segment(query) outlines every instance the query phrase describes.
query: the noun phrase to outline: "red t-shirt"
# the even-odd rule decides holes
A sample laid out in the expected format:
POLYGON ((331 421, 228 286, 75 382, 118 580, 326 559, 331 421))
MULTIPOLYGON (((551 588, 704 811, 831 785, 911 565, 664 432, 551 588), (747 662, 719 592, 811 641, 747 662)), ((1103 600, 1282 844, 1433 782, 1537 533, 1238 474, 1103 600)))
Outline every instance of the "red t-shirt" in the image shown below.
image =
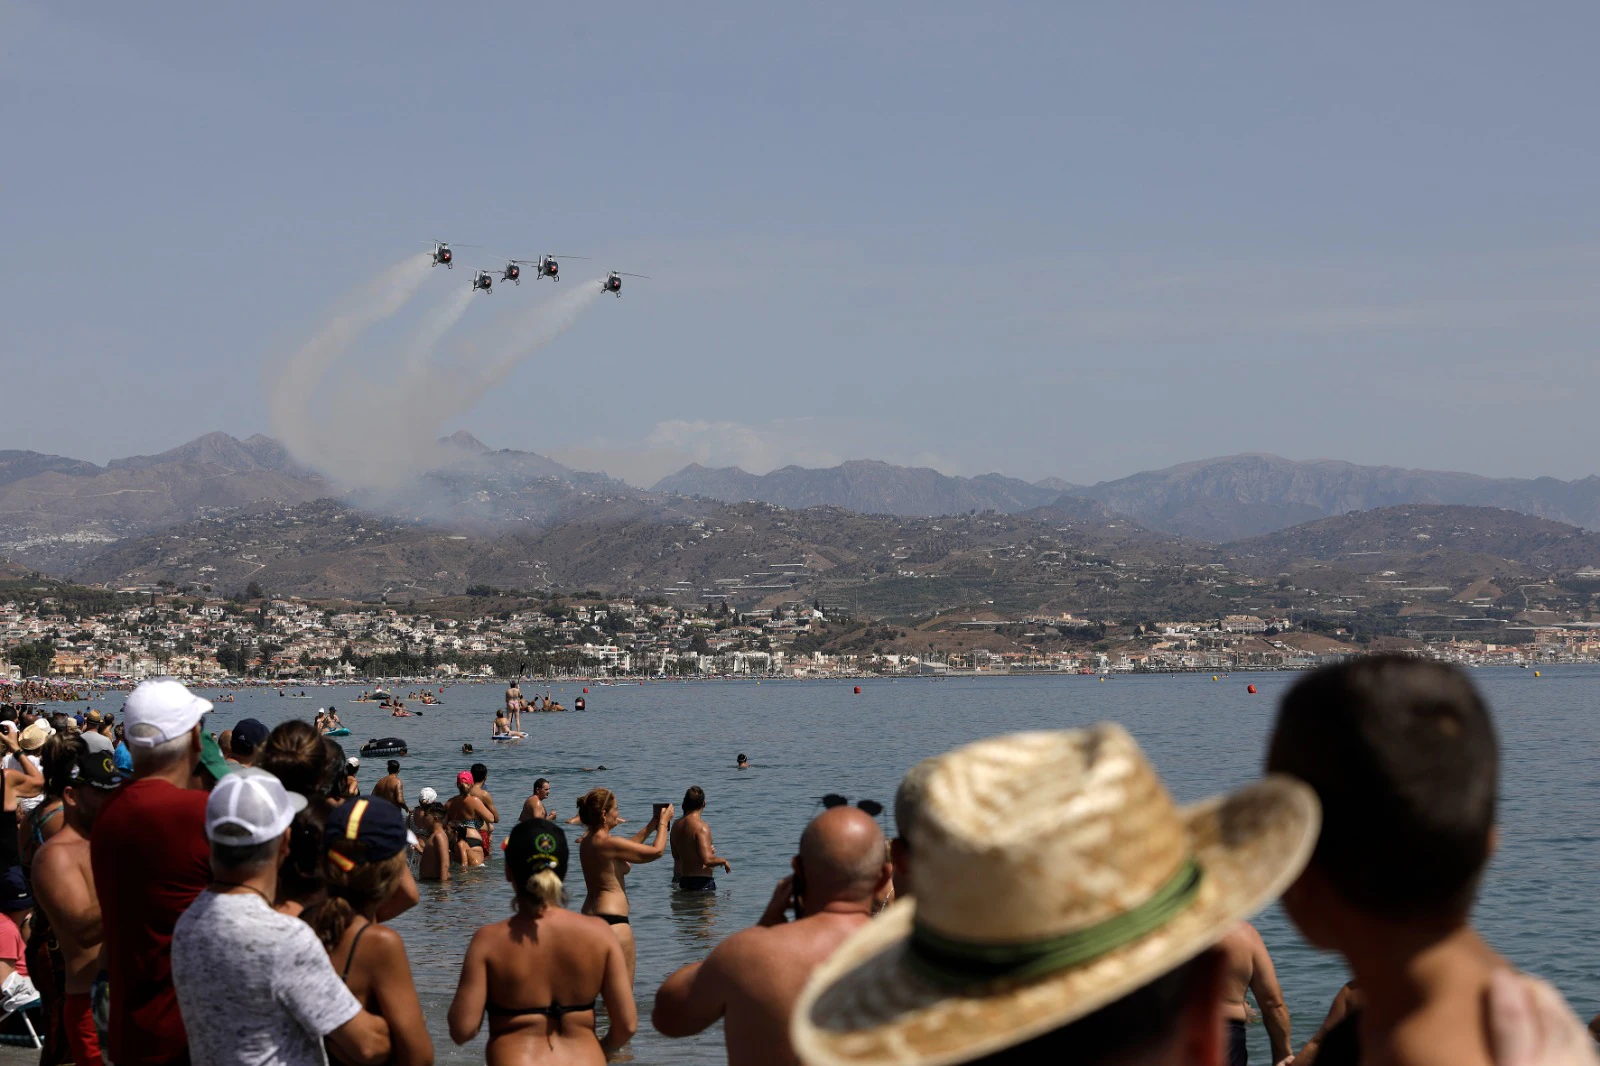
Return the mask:
POLYGON ((19 929, 9 914, 0 913, 0 959, 10 963, 15 970, 23 976, 29 976, 25 955, 26 947, 19 929))
POLYGON ((170 947, 175 922, 211 880, 209 846, 204 829, 208 792, 181 789, 164 780, 146 778, 128 783, 115 793, 95 819, 91 840, 91 863, 104 926, 104 958, 110 986, 109 1058, 120 1066, 170 1066, 189 1062, 188 1045, 171 976, 170 947))

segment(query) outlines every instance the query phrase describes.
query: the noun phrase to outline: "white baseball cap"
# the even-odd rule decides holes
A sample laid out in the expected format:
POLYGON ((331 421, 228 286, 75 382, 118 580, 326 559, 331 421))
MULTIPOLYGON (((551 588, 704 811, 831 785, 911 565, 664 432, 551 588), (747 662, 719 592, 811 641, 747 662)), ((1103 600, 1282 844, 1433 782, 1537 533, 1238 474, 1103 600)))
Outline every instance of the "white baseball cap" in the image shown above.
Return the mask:
POLYGON ((287 791, 277 777, 263 770, 243 766, 223 777, 210 792, 206 809, 206 835, 211 842, 230 845, 256 845, 275 839, 287 829, 297 812, 308 805, 305 796, 287 791))
POLYGON ((436 790, 431 787, 424 787, 420 790, 419 799, 422 804, 431 804, 437 801, 438 795, 436 790))
POLYGON ((190 732, 205 713, 212 710, 212 703, 191 693, 183 684, 172 678, 159 678, 141 682, 129 695, 123 710, 125 739, 130 748, 150 748, 178 738, 190 732))

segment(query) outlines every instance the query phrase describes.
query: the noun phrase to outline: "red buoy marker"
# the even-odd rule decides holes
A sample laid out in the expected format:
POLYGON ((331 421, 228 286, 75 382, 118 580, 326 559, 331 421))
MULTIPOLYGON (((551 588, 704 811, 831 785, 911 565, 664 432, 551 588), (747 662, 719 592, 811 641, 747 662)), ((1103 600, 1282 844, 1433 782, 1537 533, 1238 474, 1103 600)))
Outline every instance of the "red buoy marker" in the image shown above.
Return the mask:
POLYGON ((1247 692, 1250 694, 1256 694, 1256 686, 1250 683, 1247 687, 1247 692))
POLYGON ((586 687, 582 688, 583 693, 587 694, 590 690, 586 687))
POLYGON ((861 690, 860 686, 854 686, 854 694, 860 694, 861 690))

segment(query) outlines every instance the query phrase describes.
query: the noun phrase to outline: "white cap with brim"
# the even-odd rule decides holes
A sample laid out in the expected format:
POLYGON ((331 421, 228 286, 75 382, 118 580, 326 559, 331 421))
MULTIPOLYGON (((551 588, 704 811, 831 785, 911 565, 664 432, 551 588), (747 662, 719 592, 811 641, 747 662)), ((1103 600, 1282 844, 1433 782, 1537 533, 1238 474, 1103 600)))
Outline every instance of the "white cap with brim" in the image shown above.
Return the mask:
POLYGON ((305 796, 287 791, 275 775, 255 768, 241 767, 223 777, 211 791, 206 808, 206 835, 212 843, 237 846, 262 844, 281 836, 291 823, 296 813, 307 806, 305 796))
POLYGON ((124 708, 124 735, 129 748, 151 748, 179 738, 191 731, 204 714, 212 710, 213 703, 195 695, 181 683, 171 677, 143 681, 130 693, 124 708))
POLYGON ((437 791, 431 787, 424 787, 420 790, 419 799, 422 804, 430 804, 436 802, 438 797, 437 791))

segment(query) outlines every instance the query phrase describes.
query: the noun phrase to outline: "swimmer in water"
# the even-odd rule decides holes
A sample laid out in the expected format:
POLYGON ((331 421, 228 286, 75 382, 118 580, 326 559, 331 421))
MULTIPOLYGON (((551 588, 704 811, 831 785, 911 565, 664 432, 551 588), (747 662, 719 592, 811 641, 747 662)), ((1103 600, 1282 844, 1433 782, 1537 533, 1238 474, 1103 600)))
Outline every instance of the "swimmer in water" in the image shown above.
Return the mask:
POLYGON ((472 743, 464 743, 461 750, 463 754, 470 754, 474 751, 472 743))
POLYGON ((737 755, 736 768, 742 770, 747 768, 751 765, 743 752, 737 755))

